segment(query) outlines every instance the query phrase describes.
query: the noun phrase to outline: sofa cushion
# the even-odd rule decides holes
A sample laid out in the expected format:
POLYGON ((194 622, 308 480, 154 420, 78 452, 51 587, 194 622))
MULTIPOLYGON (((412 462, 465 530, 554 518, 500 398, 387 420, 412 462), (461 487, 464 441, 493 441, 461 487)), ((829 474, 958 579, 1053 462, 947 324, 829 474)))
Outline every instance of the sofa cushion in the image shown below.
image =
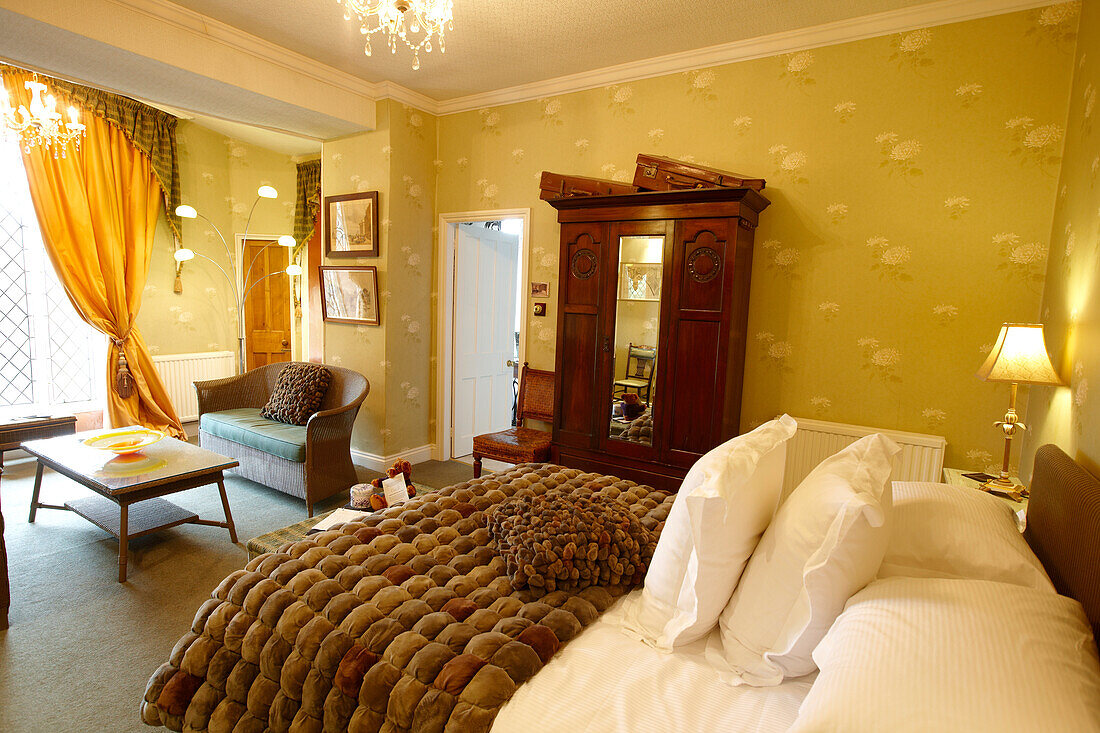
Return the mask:
POLYGON ((239 443, 287 460, 300 463, 305 461, 306 453, 306 427, 291 425, 267 419, 261 416, 261 410, 257 408, 240 408, 216 412, 204 413, 200 419, 200 430, 217 437, 239 443))
POLYGON ((332 373, 325 367, 319 364, 293 363, 284 368, 278 375, 274 388, 268 401, 261 411, 262 417, 293 425, 304 426, 312 415, 319 410, 332 379, 332 373))

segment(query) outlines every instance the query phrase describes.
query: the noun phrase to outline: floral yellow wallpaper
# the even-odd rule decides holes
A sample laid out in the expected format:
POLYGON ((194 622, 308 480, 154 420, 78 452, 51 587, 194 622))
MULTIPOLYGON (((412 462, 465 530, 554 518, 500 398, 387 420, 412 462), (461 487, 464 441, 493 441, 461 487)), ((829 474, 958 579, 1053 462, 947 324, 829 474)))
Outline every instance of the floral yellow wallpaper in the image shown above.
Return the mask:
MULTIPOLYGON (((272 235, 292 233, 297 166, 292 157, 227 137, 195 123, 181 120, 177 128, 182 198, 214 222, 234 247, 233 234, 244 231, 246 218, 260 185, 273 185, 279 193, 279 199, 262 201, 253 215, 251 233, 272 235)), ((196 258, 185 265, 182 280, 183 294, 174 294, 175 267, 172 235, 162 214, 138 323, 153 355, 227 350, 236 351, 236 309, 232 289, 214 265, 196 258)), ((199 219, 183 221, 184 245, 210 257, 225 267, 226 253, 211 225, 199 219)))
POLYGON ((371 391, 361 411, 353 438, 353 448, 379 459, 429 444, 431 349, 432 260, 435 181, 436 117, 388 100, 378 104, 376 130, 325 144, 322 157, 322 183, 324 196, 360 191, 379 191, 380 256, 374 258, 327 260, 326 264, 366 264, 378 267, 382 325, 360 326, 332 323, 325 325, 325 361, 361 371, 371 383, 371 391))
POLYGON ((1032 429, 1025 437, 1022 467, 1027 476, 1036 447, 1052 441, 1096 471, 1100 466, 1100 408, 1090 386, 1100 384, 1100 302, 1098 264, 1100 260, 1100 112, 1097 108, 1097 96, 1100 85, 1100 5, 1089 1, 1082 10, 1067 124, 1064 157, 1050 239, 1051 244, 1042 311, 1047 347, 1067 386, 1058 388, 1033 388, 1028 411, 1032 429))
MULTIPOLYGON (((377 108, 377 130, 324 144, 322 150, 322 196, 354 192, 379 191, 379 258, 326 260, 323 264, 373 265, 378 268, 381 325, 375 326, 326 323, 324 336, 326 363, 347 367, 362 373, 370 383, 370 391, 358 415, 352 442, 352 449, 379 456, 386 456, 385 443, 389 436, 386 420, 387 377, 392 370, 387 361, 386 339, 390 324, 390 300, 388 259, 392 238, 390 171, 392 148, 390 141, 390 112, 388 104, 379 104, 377 108)), ((322 221, 325 214, 322 206, 322 221)))
MULTIPOLYGON (((947 465, 984 469, 1000 455, 997 434, 989 425, 1005 410, 1007 390, 973 377, 1003 321, 1034 321, 1039 315, 1062 150, 1080 4, 1064 4, 438 118, 436 212, 530 206, 532 213, 530 280, 556 281, 558 229, 552 208, 538 200, 538 178, 542 169, 629 181, 638 152, 649 152, 765 178, 771 203, 757 231, 742 423, 747 428, 784 411, 808 417, 945 435, 949 443, 947 465)), ((555 342, 555 301, 547 317, 527 320, 527 355, 533 367, 553 368, 555 342)), ((390 341, 387 359, 397 371, 430 353, 421 345, 390 341)), ((397 440, 415 445, 428 440, 427 426, 408 425, 422 435, 397 440)))

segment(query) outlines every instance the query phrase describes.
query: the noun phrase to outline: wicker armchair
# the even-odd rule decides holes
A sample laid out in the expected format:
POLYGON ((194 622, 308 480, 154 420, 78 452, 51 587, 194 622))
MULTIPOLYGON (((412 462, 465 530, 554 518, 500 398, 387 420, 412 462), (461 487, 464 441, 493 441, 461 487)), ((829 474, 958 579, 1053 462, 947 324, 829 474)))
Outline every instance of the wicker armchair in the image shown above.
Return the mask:
POLYGON ((553 420, 554 390, 554 372, 531 369, 525 361, 521 372, 517 409, 517 426, 503 431, 475 436, 473 440, 473 456, 474 478, 480 477, 482 469, 482 459, 487 458, 515 464, 531 462, 544 462, 549 459, 551 443, 551 433, 524 427, 523 422, 526 417, 549 422, 553 420))
MULTIPOLYGON (((267 403, 280 372, 292 362, 267 365, 233 377, 196 383, 200 419, 199 440, 202 447, 237 459, 241 465, 235 470, 241 476, 305 500, 308 517, 312 517, 315 503, 347 489, 358 480, 350 453, 351 434, 356 415, 369 390, 369 382, 362 374, 341 367, 327 366, 332 375, 332 380, 320 409, 297 434, 304 443, 304 451, 300 449, 297 455, 280 456, 226 436, 224 429, 219 436, 213 433, 217 419, 214 413, 257 411, 267 403)), ((267 421, 279 427, 294 439, 293 427, 267 421)))

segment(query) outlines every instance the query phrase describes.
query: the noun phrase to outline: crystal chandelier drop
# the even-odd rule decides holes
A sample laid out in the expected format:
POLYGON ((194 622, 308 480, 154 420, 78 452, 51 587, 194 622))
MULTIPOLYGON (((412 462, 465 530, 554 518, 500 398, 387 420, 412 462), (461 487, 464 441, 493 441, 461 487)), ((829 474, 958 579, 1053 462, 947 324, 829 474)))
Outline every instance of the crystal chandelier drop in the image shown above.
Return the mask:
POLYGON ((453 30, 452 14, 453 0, 337 0, 345 9, 345 20, 356 18, 360 24, 360 32, 366 36, 365 55, 372 56, 370 35, 380 32, 385 33, 391 53, 396 53, 399 40, 414 52, 412 69, 416 70, 420 68, 419 52, 432 52, 434 37, 441 53, 445 52, 445 30, 453 30))
POLYGON ((33 148, 41 145, 50 149, 55 157, 65 157, 68 144, 72 142, 78 150, 86 128, 79 121, 79 113, 75 106, 68 107, 69 121, 65 122, 57 109, 56 97, 49 93, 46 85, 40 82, 36 73, 33 80, 25 82, 25 88, 31 91, 32 97, 29 110, 24 104, 16 109, 12 107, 2 77, 0 77, 0 137, 6 137, 9 132, 16 133, 27 154, 33 148))

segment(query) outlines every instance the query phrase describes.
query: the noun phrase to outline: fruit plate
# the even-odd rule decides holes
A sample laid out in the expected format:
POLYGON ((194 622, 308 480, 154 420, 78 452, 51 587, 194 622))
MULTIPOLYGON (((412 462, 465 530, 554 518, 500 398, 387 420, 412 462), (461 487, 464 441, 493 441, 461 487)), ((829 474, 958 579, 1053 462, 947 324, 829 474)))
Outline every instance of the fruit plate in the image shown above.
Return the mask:
POLYGON ((83 440, 84 445, 94 448, 113 452, 122 455, 135 453, 163 439, 166 435, 159 431, 137 426, 133 426, 109 431, 83 440))

